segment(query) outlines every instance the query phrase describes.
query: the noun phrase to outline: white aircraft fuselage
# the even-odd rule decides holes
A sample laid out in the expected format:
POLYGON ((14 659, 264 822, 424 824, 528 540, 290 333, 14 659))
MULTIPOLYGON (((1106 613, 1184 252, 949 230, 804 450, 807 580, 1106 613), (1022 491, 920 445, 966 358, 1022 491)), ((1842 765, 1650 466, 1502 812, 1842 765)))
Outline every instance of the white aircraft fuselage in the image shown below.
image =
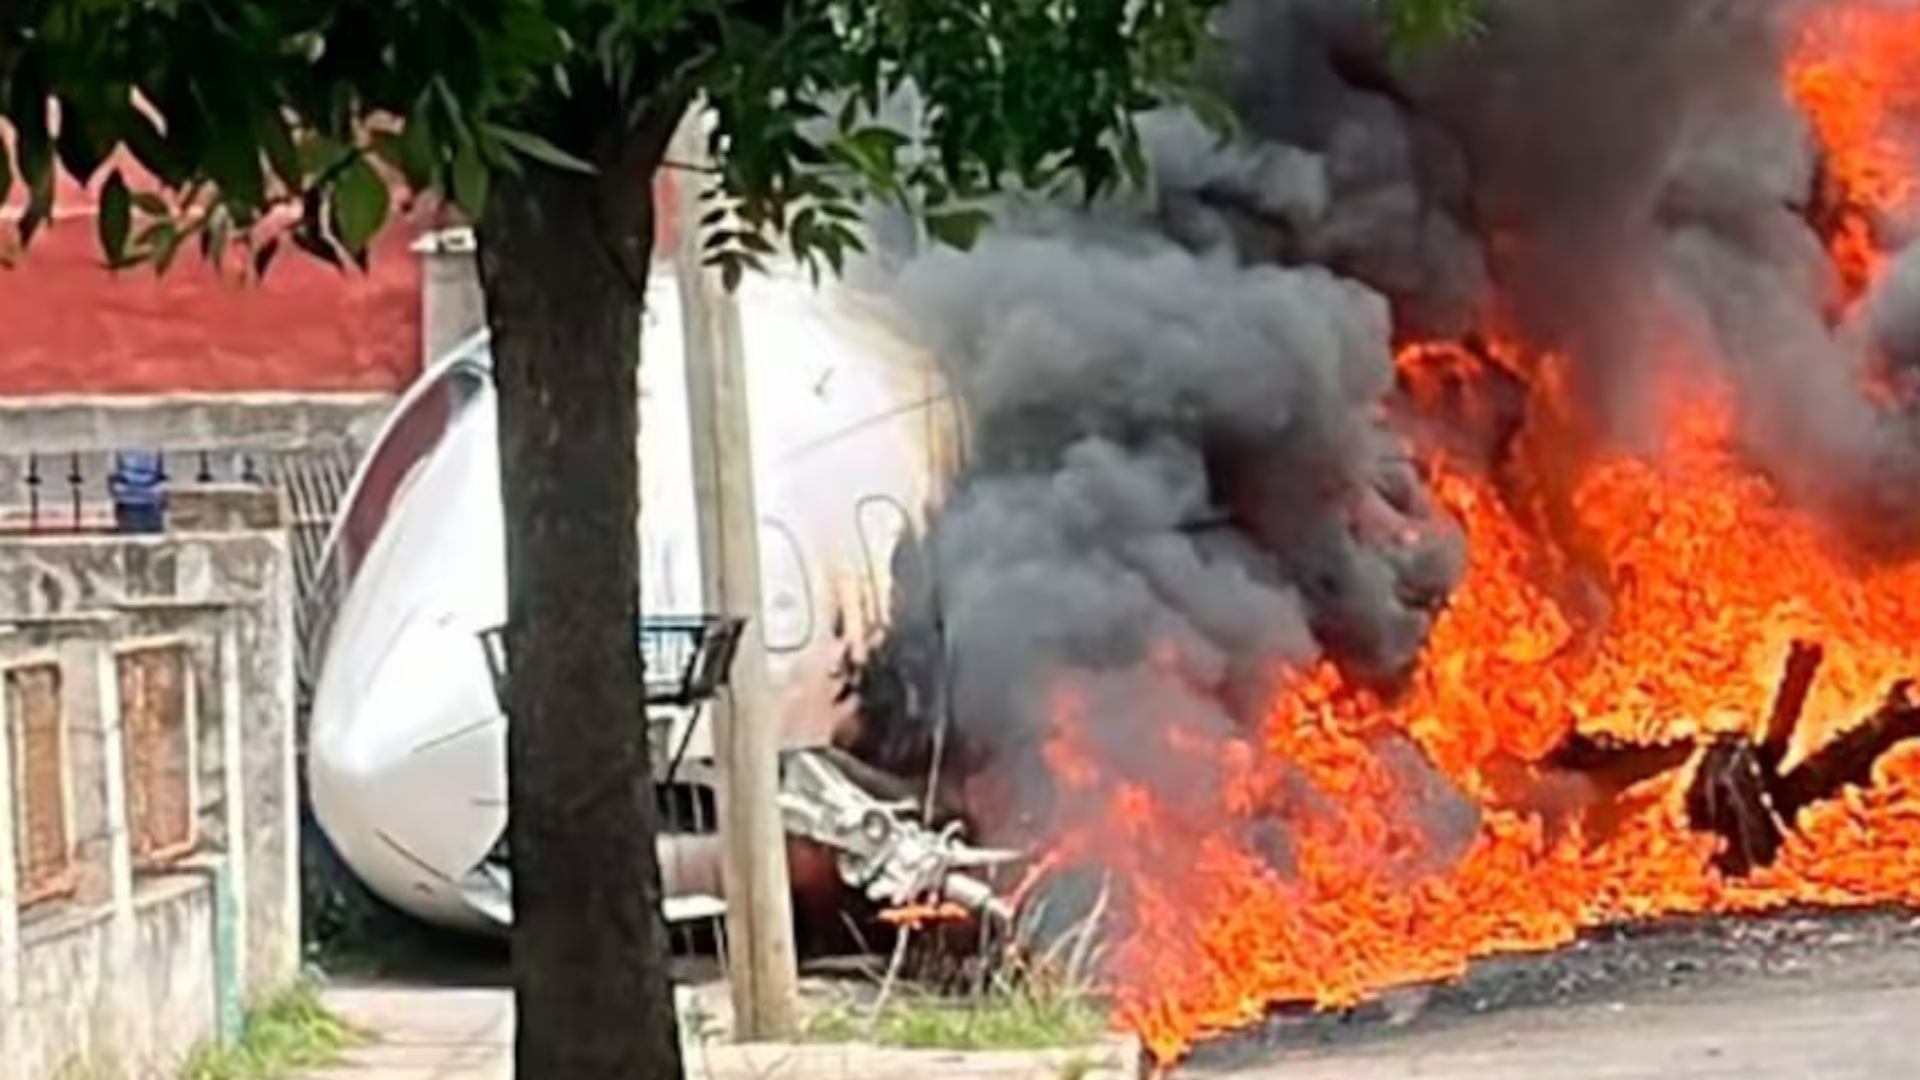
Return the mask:
MULTIPOLYGON (((330 631, 321 638, 308 739, 308 773, 315 816, 349 868, 383 899, 423 919, 454 928, 499 929, 511 918, 504 870, 488 861, 506 825, 505 720, 479 636, 505 622, 506 586, 493 382, 484 334, 433 365, 402 398, 358 470, 322 554, 322 605, 332 602, 330 631)), ((897 536, 917 522, 945 476, 951 418, 942 380, 921 355, 902 346, 848 294, 820 293, 794 275, 750 279, 740 298, 751 407, 762 566, 762 632, 787 745, 823 744, 840 718, 832 672, 841 654, 885 610, 888 562, 897 536)), ((671 277, 661 272, 652 287, 643 344, 641 575, 647 614, 702 614, 678 299, 671 277)), ((684 860, 665 859, 668 892, 714 889, 709 874, 677 870, 684 860)), ((696 726, 688 756, 708 755, 696 726)))

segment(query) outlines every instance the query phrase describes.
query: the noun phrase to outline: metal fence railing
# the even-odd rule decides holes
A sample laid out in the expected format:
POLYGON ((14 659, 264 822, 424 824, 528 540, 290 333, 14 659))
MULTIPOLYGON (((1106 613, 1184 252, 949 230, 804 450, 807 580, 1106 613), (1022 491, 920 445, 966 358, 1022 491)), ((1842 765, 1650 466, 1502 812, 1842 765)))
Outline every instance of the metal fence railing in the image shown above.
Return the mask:
POLYGON ((130 447, 119 450, 30 451, 0 456, 0 532, 22 534, 108 531, 114 529, 113 496, 116 475, 125 475, 134 459, 157 472, 156 482, 171 487, 211 484, 265 484, 309 453, 196 450, 179 451, 164 448, 130 447))
POLYGON ((325 542, 349 485, 357 459, 356 450, 345 448, 276 451, 130 449, 119 451, 34 451, 0 456, 0 535, 41 535, 112 532, 117 528, 112 495, 114 478, 136 455, 157 468, 160 483, 169 489, 214 484, 248 484, 275 487, 283 494, 295 585, 296 678, 303 700, 311 690, 319 645, 323 644, 339 599, 322 563, 325 542))

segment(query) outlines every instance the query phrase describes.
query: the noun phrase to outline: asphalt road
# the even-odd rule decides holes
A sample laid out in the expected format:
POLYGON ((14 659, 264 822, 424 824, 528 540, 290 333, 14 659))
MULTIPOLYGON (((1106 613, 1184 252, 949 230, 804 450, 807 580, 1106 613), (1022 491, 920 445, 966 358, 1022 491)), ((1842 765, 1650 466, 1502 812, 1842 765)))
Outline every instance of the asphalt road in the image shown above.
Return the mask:
POLYGON ((1678 986, 1642 983, 1572 1001, 1474 1013, 1450 1007, 1423 1010, 1410 1005, 1401 1015, 1336 1031, 1323 1030, 1273 1034, 1253 1046, 1206 1055, 1175 1073, 1179 1080, 1524 1080, 1905 1080, 1920 1078, 1920 953, 1907 940, 1864 936, 1842 949, 1816 940, 1771 953, 1773 961, 1742 974, 1717 964, 1678 986))
POLYGON ((1920 986, 1895 989, 1861 989, 1791 998, 1771 997, 1611 1008, 1602 1006, 1504 1015, 1435 1032, 1417 1032, 1374 1044, 1279 1052, 1260 1063, 1215 1070, 1182 1069, 1180 1077, 1232 1077, 1238 1080, 1638 1080, 1642 1078, 1696 1078, 1702 1080, 1906 1080, 1920 1075, 1920 986))

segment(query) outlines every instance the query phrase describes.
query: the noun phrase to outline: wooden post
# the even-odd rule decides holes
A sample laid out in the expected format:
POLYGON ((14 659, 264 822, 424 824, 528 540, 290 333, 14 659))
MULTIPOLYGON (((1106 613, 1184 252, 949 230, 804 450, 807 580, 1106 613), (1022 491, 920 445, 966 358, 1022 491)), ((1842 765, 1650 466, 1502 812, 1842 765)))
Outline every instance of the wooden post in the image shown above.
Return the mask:
MULTIPOLYGON (((709 613, 741 616, 748 620, 727 688, 713 704, 711 714, 719 768, 729 973, 737 1039, 748 1041, 787 1039, 797 1033, 797 979, 785 837, 777 802, 780 719, 771 699, 764 646, 749 401, 737 306, 716 272, 703 265, 699 173, 686 170, 675 175, 675 275, 682 315, 695 496, 698 514, 704 606, 709 613)), ((695 107, 683 122, 667 158, 677 166, 706 162, 706 113, 695 107)))

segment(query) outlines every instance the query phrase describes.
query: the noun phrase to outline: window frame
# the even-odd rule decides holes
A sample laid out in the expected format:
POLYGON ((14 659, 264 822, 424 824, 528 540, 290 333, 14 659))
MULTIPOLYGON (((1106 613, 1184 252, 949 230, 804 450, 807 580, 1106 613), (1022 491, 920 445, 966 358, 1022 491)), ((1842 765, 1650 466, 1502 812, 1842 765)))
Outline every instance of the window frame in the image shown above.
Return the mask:
POLYGON ((37 651, 7 658, 0 666, 0 699, 0 714, 5 720, 0 735, 8 740, 9 794, 12 804, 12 818, 16 904, 22 912, 55 901, 71 898, 77 893, 79 846, 75 832, 76 800, 73 779, 71 726, 66 707, 66 672, 56 651, 37 651), (58 812, 63 850, 59 870, 38 887, 30 890, 27 882, 29 830, 24 715, 17 715, 11 704, 14 680, 21 672, 49 669, 55 676, 54 691, 58 709, 55 731, 57 746, 58 812))
MULTIPOLYGON (((171 634, 131 638, 114 643, 111 652, 115 667, 115 688, 122 754, 122 787, 128 854, 136 873, 163 872, 200 848, 203 839, 200 817, 201 795, 199 737, 200 706, 193 643, 183 635, 171 634), (139 833, 133 820, 133 788, 136 764, 128 736, 130 730, 125 698, 121 693, 122 664, 130 656, 145 653, 173 653, 179 658, 182 691, 180 733, 185 745, 185 771, 186 837, 182 840, 146 853, 139 851, 136 843, 139 833)), ((235 722, 235 718, 222 717, 222 723, 235 722)))

